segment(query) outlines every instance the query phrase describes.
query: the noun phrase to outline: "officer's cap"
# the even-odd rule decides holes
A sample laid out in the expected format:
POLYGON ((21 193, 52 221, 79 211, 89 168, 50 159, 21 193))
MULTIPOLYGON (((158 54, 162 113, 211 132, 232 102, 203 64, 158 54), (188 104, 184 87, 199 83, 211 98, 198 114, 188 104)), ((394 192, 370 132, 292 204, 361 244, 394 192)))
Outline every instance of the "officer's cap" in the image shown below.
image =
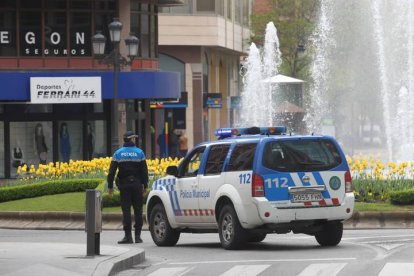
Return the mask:
POLYGON ((127 131, 124 135, 123 138, 126 139, 130 139, 138 137, 138 135, 131 131, 127 131))

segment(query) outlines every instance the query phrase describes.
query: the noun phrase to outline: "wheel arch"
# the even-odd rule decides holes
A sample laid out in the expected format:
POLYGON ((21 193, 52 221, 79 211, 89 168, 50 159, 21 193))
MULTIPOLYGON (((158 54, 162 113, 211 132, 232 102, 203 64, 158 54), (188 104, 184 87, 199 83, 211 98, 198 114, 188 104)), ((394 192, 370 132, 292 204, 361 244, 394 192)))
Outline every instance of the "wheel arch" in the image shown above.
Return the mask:
POLYGON ((157 194, 152 196, 151 197, 147 202, 147 207, 146 211, 147 221, 149 224, 149 221, 152 209, 158 204, 162 204, 164 208, 168 219, 170 224, 172 227, 176 226, 176 222, 175 217, 170 208, 168 208, 168 199, 167 202, 163 199, 163 195, 157 194))
POLYGON ((222 195, 217 201, 215 207, 215 216, 216 222, 218 222, 220 214, 220 211, 224 206, 229 204, 230 205, 234 208, 234 204, 233 203, 229 197, 225 195, 222 195))
POLYGON ((218 216, 219 218, 221 208, 227 203, 231 204, 231 205, 234 209, 235 210, 240 222, 246 221, 246 215, 243 209, 243 205, 242 203, 243 201, 239 192, 234 186, 229 184, 225 184, 218 190, 216 194, 217 196, 215 200, 216 204, 215 205, 215 215, 217 223, 218 221, 218 216))

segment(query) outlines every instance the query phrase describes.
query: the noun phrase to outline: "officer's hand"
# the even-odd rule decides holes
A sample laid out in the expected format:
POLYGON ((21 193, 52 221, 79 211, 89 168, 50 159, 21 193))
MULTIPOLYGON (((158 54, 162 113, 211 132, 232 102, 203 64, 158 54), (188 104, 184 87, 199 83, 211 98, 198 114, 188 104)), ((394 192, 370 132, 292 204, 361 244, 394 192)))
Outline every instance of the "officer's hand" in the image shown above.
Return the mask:
POLYGON ((147 189, 144 188, 143 190, 143 194, 142 194, 144 198, 148 193, 147 189))
POLYGON ((111 188, 108 189, 109 197, 112 198, 113 196, 113 189, 111 188))

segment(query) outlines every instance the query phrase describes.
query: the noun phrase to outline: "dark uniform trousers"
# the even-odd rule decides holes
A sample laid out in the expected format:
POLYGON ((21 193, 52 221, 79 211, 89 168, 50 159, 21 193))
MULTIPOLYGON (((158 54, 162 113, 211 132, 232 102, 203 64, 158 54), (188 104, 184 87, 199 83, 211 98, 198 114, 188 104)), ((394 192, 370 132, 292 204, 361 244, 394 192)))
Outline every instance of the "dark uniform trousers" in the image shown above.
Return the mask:
POLYGON ((134 211, 135 224, 134 226, 136 234, 140 235, 143 223, 142 213, 143 197, 143 186, 137 178, 132 178, 120 180, 119 186, 121 206, 123 215, 123 229, 125 232, 129 232, 132 230, 131 215, 131 206, 133 207, 134 211))

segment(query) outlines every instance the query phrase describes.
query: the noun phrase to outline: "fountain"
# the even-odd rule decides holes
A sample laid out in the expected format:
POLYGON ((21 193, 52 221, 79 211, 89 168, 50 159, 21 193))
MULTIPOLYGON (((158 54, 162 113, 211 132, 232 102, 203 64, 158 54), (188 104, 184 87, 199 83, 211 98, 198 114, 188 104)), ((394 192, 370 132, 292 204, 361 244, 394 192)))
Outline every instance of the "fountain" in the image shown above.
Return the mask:
POLYGON ((353 0, 322 0, 318 25, 311 40, 314 57, 311 69, 312 77, 307 94, 307 112, 306 121, 308 132, 319 133, 323 132, 325 121, 333 122, 336 138, 343 146, 346 153, 351 155, 359 153, 365 154, 378 153, 382 159, 395 161, 414 160, 414 79, 414 1, 408 0, 383 1, 379 0, 368 1, 353 0))
POLYGON ((275 112, 275 104, 273 101, 272 91, 274 87, 271 83, 264 81, 278 73, 278 69, 281 63, 281 54, 279 48, 279 40, 277 36, 277 29, 271 21, 266 27, 264 46, 262 50, 258 49, 256 45, 252 43, 249 49, 249 54, 243 66, 242 71, 243 82, 244 86, 241 95, 241 106, 239 120, 235 126, 272 126, 275 112))

